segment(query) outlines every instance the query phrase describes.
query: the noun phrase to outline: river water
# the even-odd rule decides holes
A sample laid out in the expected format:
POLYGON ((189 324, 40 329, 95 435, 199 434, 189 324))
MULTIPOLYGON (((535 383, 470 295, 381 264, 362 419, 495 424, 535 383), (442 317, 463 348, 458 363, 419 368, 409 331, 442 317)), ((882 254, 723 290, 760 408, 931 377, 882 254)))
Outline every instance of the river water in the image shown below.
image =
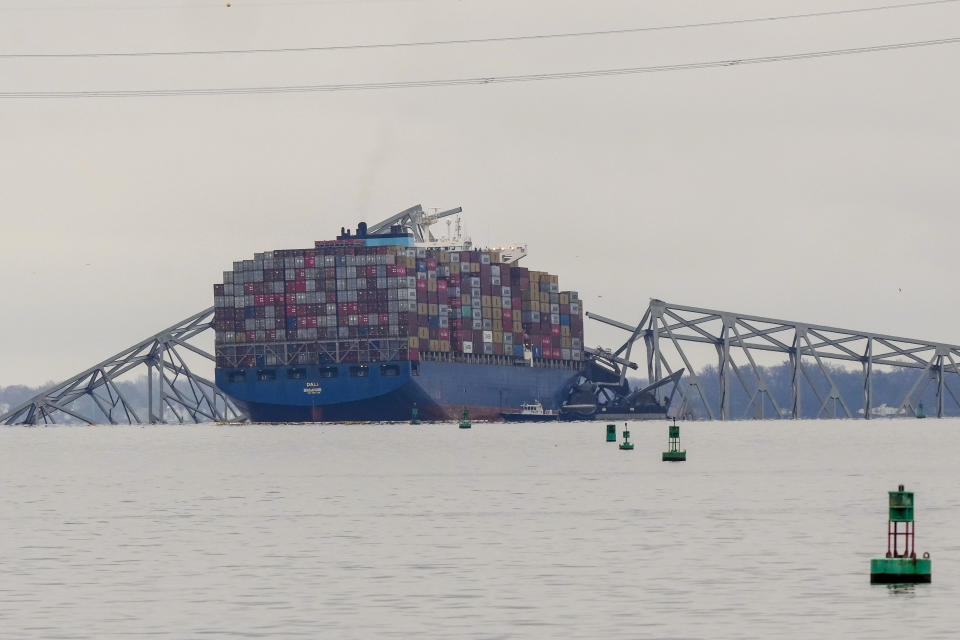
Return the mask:
POLYGON ((667 441, 666 423, 633 423, 634 452, 604 442, 604 425, 595 422, 526 425, 476 424, 469 432, 452 425, 57 427, 0 429, 0 638, 710 638, 955 638, 960 632, 960 420, 914 420, 682 423, 680 444, 689 451, 687 463, 660 462, 667 441), (916 492, 918 549, 933 556, 933 584, 908 587, 870 586, 869 560, 886 552, 886 492, 901 483, 916 492))

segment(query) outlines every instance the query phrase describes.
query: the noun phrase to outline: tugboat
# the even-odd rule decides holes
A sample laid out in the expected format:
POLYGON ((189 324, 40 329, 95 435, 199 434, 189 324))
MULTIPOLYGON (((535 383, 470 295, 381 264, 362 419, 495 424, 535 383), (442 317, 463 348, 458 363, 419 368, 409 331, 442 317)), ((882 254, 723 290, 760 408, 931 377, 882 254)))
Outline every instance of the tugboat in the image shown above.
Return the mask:
POLYGON ((559 420, 559 414, 552 411, 545 411, 540 401, 537 400, 531 403, 525 402, 521 404, 519 412, 502 412, 501 416, 505 421, 512 422, 542 422, 555 421, 559 420))

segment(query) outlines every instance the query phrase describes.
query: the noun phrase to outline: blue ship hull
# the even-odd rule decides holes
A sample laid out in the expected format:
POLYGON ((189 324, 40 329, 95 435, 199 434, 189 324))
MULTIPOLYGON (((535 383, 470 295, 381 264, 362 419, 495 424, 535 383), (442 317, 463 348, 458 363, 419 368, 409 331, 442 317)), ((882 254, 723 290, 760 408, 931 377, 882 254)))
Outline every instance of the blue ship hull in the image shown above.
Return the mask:
POLYGON ((398 362, 317 366, 276 367, 265 374, 264 369, 216 369, 216 383, 219 388, 246 409, 253 422, 363 421, 400 421, 409 419, 415 405, 424 420, 448 420, 458 418, 464 407, 468 408, 472 418, 498 420, 502 412, 516 412, 522 403, 539 399, 546 410, 557 410, 579 372, 572 369, 493 364, 422 361, 418 363, 398 362), (291 378, 290 371, 295 371, 297 377, 291 378))

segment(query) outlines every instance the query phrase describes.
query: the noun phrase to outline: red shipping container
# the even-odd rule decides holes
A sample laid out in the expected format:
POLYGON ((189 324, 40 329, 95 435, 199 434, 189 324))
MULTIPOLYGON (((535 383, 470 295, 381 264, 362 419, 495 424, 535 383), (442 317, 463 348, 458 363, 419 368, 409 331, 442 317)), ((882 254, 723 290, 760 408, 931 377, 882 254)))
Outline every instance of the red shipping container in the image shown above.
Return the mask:
POLYGON ((215 284, 214 287, 214 295, 217 296, 223 296, 224 294, 224 285, 222 284, 215 284))
POLYGON ((310 268, 314 268, 316 265, 316 260, 315 255, 305 255, 305 267, 310 268))
POLYGON ((421 291, 426 291, 427 289, 427 281, 424 279, 418 279, 417 282, 417 287, 418 292, 421 291))
POLYGON ((306 282, 303 280, 297 280, 295 283, 295 291, 298 292, 306 292, 306 282))
POLYGON ((285 287, 285 292, 289 293, 297 291, 296 290, 296 285, 294 281, 287 281, 284 283, 285 287))
POLYGON ((437 267, 437 260, 434 258, 427 258, 426 261, 426 265, 428 270, 435 270, 437 267))
POLYGON ((551 335, 554 336, 560 336, 561 334, 561 329, 559 325, 551 325, 551 335))
POLYGON ((438 293, 446 293, 448 286, 447 280, 443 279, 439 279, 437 282, 437 287, 438 293))
POLYGON ((243 285, 243 289, 244 295, 253 295, 254 293, 253 287, 253 283, 246 283, 243 285))
POLYGON ((382 326, 385 326, 389 324, 389 314, 385 313, 380 313, 382 314, 378 314, 378 320, 379 320, 378 324, 382 326))
POLYGON ((307 318, 302 316, 298 317, 297 318, 297 327, 298 329, 302 329, 307 328, 307 318))
POLYGON ((311 328, 316 328, 318 325, 317 316, 308 316, 306 319, 306 327, 311 328))
POLYGON ((409 352, 409 358, 411 361, 415 361, 419 360, 419 349, 409 349, 408 354, 409 352))
POLYGON ((256 338, 256 331, 246 331, 246 341, 249 342, 255 342, 256 338))
POLYGON ((450 333, 449 329, 442 328, 438 330, 438 340, 450 340, 450 333))
POLYGON ((543 349, 546 350, 551 348, 552 347, 551 338, 548 336, 543 336, 541 339, 541 344, 543 349))
POLYGON ((493 343, 493 350, 495 355, 503 355, 503 344, 501 343, 493 343))
POLYGON ((512 311, 509 309, 504 309, 502 312, 502 317, 504 322, 511 321, 512 321, 512 311))
POLYGON ((266 337, 268 341, 276 341, 276 331, 274 330, 269 330, 267 331, 266 332, 266 337))
POLYGON ((306 276, 305 274, 305 270, 303 269, 296 269, 295 272, 295 279, 298 280, 304 280, 306 276))
POLYGON ((326 267, 324 270, 324 278, 327 280, 336 280, 336 271, 335 267, 326 267))
POLYGON ((516 310, 521 310, 522 308, 522 299, 519 297, 513 297, 512 300, 512 308, 516 310))
POLYGON ((265 304, 265 300, 264 296, 260 295, 255 295, 254 298, 254 305, 259 306, 261 306, 265 304))
POLYGON ((554 359, 561 359, 561 349, 559 348, 553 348, 552 351, 552 355, 554 359))
POLYGON ((289 317, 296 317, 297 315, 297 306, 295 305, 288 305, 286 308, 286 316, 289 317))
POLYGON ((362 326, 368 326, 369 324, 369 316, 366 314, 360 314, 359 319, 359 325, 362 326))

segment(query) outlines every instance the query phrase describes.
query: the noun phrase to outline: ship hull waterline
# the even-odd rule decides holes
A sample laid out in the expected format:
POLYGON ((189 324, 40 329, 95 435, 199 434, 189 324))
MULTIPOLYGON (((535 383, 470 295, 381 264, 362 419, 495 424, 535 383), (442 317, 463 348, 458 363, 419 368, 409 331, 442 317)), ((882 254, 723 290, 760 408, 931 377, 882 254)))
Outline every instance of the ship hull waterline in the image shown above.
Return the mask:
POLYGON ((567 390, 578 374, 577 369, 449 362, 401 362, 312 366, 296 365, 302 377, 295 379, 286 378, 288 367, 217 370, 217 385, 246 411, 252 422, 307 422, 408 421, 415 406, 421 420, 457 420, 465 407, 473 420, 500 421, 502 413, 515 411, 532 397, 541 397, 546 409, 558 409, 567 390))

